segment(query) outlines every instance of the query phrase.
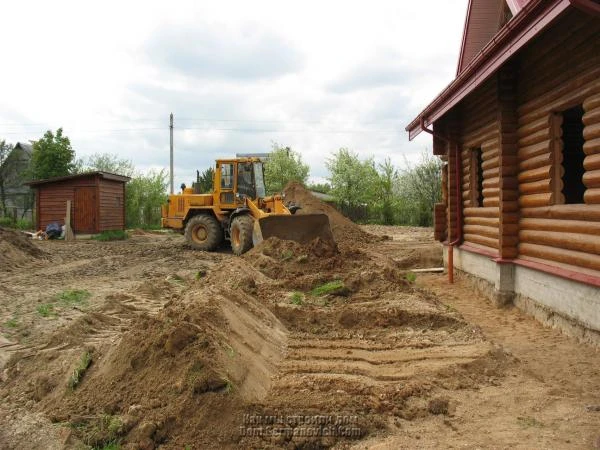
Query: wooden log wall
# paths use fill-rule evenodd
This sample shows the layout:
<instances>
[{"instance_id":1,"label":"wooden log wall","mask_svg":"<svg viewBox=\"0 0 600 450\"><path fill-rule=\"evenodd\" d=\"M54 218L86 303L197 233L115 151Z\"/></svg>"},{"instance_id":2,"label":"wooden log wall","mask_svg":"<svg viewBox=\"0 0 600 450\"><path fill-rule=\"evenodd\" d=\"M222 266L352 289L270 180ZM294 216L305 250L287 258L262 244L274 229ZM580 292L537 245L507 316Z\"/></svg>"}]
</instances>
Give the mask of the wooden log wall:
<instances>
[{"instance_id":1,"label":"wooden log wall","mask_svg":"<svg viewBox=\"0 0 600 450\"><path fill-rule=\"evenodd\" d=\"M442 189L443 202L446 207L446 214L445 221L446 225L445 238L448 242L452 242L457 239L458 235L457 221L459 205L456 200L456 187L460 180L456 181L456 166L460 163L460 159L456 157L457 151L460 147L458 143L459 117L456 111L451 111L438 120L434 125L435 132L446 138L444 146L446 150L446 154L440 158L446 163L443 168L442 177L443 188Z\"/></svg>"},{"instance_id":2,"label":"wooden log wall","mask_svg":"<svg viewBox=\"0 0 600 450\"><path fill-rule=\"evenodd\" d=\"M500 139L498 121L498 105L497 101L498 89L496 77L492 77L463 101L460 108L461 126L459 139L461 143L462 187L464 222L463 230L464 241L497 250L500 248L499 231L500 177ZM481 207L473 203L472 186L473 181L471 176L472 166L472 151L479 148L482 152L483 186L483 201Z\"/></svg>"},{"instance_id":3,"label":"wooden log wall","mask_svg":"<svg viewBox=\"0 0 600 450\"><path fill-rule=\"evenodd\" d=\"M584 127L584 151L585 155L584 164L585 173L583 179L586 189L584 196L584 200L586 204L600 204L600 92L587 98L583 103L584 113L583 119Z\"/></svg>"},{"instance_id":4,"label":"wooden log wall","mask_svg":"<svg viewBox=\"0 0 600 450\"><path fill-rule=\"evenodd\" d=\"M442 201L434 205L434 238L439 241L442 242L447 239L447 218L448 196L448 164L444 164L442 167L442 175L441 179L442 191Z\"/></svg>"},{"instance_id":5,"label":"wooden log wall","mask_svg":"<svg viewBox=\"0 0 600 450\"><path fill-rule=\"evenodd\" d=\"M518 252L520 257L535 258L600 271L600 21L578 11L574 10L544 33L524 50L520 56L520 71L517 88L518 114L518 173L520 215ZM582 103L584 109L585 171L583 182L587 188L583 204L565 204L562 192L562 165L561 112Z\"/></svg>"},{"instance_id":6,"label":"wooden log wall","mask_svg":"<svg viewBox=\"0 0 600 450\"><path fill-rule=\"evenodd\" d=\"M499 71L497 80L498 84L498 116L500 156L499 165L499 197L500 201L499 222L499 247L500 257L504 259L511 259L517 257L518 251L519 192L518 187L518 148L516 102L516 74L517 70L516 63L514 62L506 65Z\"/></svg>"}]
</instances>

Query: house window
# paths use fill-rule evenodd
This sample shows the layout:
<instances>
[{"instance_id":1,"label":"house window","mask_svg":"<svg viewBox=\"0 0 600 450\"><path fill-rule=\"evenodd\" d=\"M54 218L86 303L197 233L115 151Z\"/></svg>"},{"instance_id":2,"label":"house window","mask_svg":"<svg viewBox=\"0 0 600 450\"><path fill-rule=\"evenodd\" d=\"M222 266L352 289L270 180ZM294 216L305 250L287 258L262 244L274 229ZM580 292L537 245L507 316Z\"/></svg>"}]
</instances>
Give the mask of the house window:
<instances>
[{"instance_id":1,"label":"house window","mask_svg":"<svg viewBox=\"0 0 600 450\"><path fill-rule=\"evenodd\" d=\"M562 180L562 196L557 195L558 203L571 204L579 204L584 203L584 195L586 188L583 182L583 177L585 170L583 165L585 156L583 149L584 140L583 131L584 130L583 117L584 111L582 105L577 106L566 110L558 114L558 122L561 123L560 127L556 126L554 132L559 134L562 145L556 146L556 150L559 154L555 154L555 161L562 161L561 166L557 165L557 169L555 172L555 177ZM560 201L564 196L564 201ZM560 189L559 185L556 189Z\"/></svg>"},{"instance_id":2,"label":"house window","mask_svg":"<svg viewBox=\"0 0 600 450\"><path fill-rule=\"evenodd\" d=\"M482 151L480 147L471 151L470 179L471 197L471 204L475 207L482 207L484 198L483 193L483 166Z\"/></svg>"}]
</instances>

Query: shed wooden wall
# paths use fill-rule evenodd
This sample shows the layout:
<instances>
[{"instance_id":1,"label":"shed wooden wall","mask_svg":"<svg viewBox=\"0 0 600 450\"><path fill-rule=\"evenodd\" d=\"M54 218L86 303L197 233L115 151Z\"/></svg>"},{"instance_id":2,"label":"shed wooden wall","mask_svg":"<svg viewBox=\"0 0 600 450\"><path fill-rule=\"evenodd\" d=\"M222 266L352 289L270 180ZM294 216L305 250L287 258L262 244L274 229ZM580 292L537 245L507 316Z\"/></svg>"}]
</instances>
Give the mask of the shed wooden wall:
<instances>
[{"instance_id":1,"label":"shed wooden wall","mask_svg":"<svg viewBox=\"0 0 600 450\"><path fill-rule=\"evenodd\" d=\"M47 225L53 222L57 222L64 224L67 200L70 200L72 205L71 216L74 217L74 193L76 188L81 187L96 187L96 176L84 177L54 182L37 186L36 200L37 210L37 229L45 229Z\"/></svg>"},{"instance_id":2,"label":"shed wooden wall","mask_svg":"<svg viewBox=\"0 0 600 450\"><path fill-rule=\"evenodd\" d=\"M118 181L100 178L99 185L99 231L118 230L123 230L125 227L125 183Z\"/></svg>"},{"instance_id":3,"label":"shed wooden wall","mask_svg":"<svg viewBox=\"0 0 600 450\"><path fill-rule=\"evenodd\" d=\"M600 271L600 21L578 11L571 11L569 15L543 34L524 50L520 56L520 68L517 85L518 119L519 201L520 209L518 257L536 258ZM552 140L552 114L582 103L584 107L585 173L583 180L587 188L584 198L585 204L562 204L560 172L561 161L555 161L553 148L562 145L561 138Z\"/></svg>"},{"instance_id":4,"label":"shed wooden wall","mask_svg":"<svg viewBox=\"0 0 600 450\"><path fill-rule=\"evenodd\" d=\"M71 215L74 232L95 233L111 230L121 230L125 228L125 182L107 179L97 175L75 178L38 185L36 202L38 214L37 229L45 229L48 224L55 222L63 224L66 212L66 204L69 199L72 205ZM76 189L85 187L94 189L90 196L93 205L86 203L86 208L80 208L76 211L77 206L75 196ZM78 228L77 214L86 216L82 222L92 223L92 228L84 230Z\"/></svg>"},{"instance_id":5,"label":"shed wooden wall","mask_svg":"<svg viewBox=\"0 0 600 450\"><path fill-rule=\"evenodd\" d=\"M459 135L461 146L463 212L464 218L463 234L465 242L486 247L488 250L497 251L499 247L499 168L500 154L499 139L497 78L494 76L475 91L462 102L460 109L461 125ZM471 152L479 147L482 151L483 185L483 205L479 207L471 202Z\"/></svg>"}]
</instances>

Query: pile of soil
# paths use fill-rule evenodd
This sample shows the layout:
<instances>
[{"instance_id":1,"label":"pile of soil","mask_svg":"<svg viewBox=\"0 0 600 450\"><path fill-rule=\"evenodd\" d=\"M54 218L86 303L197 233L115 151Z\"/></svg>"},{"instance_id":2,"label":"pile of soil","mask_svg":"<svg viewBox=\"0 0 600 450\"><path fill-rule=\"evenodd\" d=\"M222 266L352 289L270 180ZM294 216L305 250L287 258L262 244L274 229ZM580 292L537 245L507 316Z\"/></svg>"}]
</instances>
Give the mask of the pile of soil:
<instances>
[{"instance_id":1,"label":"pile of soil","mask_svg":"<svg viewBox=\"0 0 600 450\"><path fill-rule=\"evenodd\" d=\"M387 429L390 420L412 420L432 414L445 414L454 404L430 402L456 389L473 388L502 376L507 364L503 354L497 356L483 335L433 297L418 290L391 258L378 257L344 239L361 230L335 212L328 211L343 245L317 239L307 244L269 238L241 257L226 258L208 269L188 260L192 273L142 283L137 289L107 297L104 308L94 310L57 332L38 351L15 354L3 372L0 394L6 402L42 414L72 433L65 444L75 447L79 443L99 448L117 440L126 449L181 448L317 448L342 447ZM294 433L271 435L253 424L247 417L347 417L354 434L314 435L310 433L326 430L318 423L301 423L283 428ZM169 284L179 286L157 314L126 310L129 295L152 297L169 292ZM69 388L69 381L88 352L92 361L75 388ZM155 246L151 258L165 262L182 250ZM137 317L120 325L120 316ZM108 310L116 312L110 320L104 316ZM117 334L105 334L109 327Z\"/></svg>"},{"instance_id":2,"label":"pile of soil","mask_svg":"<svg viewBox=\"0 0 600 450\"><path fill-rule=\"evenodd\" d=\"M46 253L33 244L30 239L26 238L23 234L15 231L0 227L0 266L3 271L9 272L17 269L46 256Z\"/></svg>"},{"instance_id":3,"label":"pile of soil","mask_svg":"<svg viewBox=\"0 0 600 450\"><path fill-rule=\"evenodd\" d=\"M343 246L347 245L360 246L373 242L382 240L383 238L366 232L357 225L343 215L333 207L322 201L313 195L303 186L297 182L290 182L284 189L285 198L286 202L291 202L302 207L296 214L310 214L321 213L326 214L329 218L331 228L335 239L338 244Z\"/></svg>"},{"instance_id":4,"label":"pile of soil","mask_svg":"<svg viewBox=\"0 0 600 450\"><path fill-rule=\"evenodd\" d=\"M328 282L339 281L343 282L343 287L336 291L334 297L348 297L361 290L364 295L370 290L380 292L407 291L411 290L404 271L399 270L391 260L382 266L372 268L370 255L353 245L341 246L318 238L307 244L301 244L272 237L264 241L243 256L248 263L270 279L278 281L280 286L289 290L297 290L307 293ZM267 299L271 296L269 292L263 292L262 298Z\"/></svg>"},{"instance_id":5,"label":"pile of soil","mask_svg":"<svg viewBox=\"0 0 600 450\"><path fill-rule=\"evenodd\" d=\"M242 437L238 431L246 405L263 397L267 391L277 363L282 357L282 327L274 316L251 299L231 293L231 298L211 296L205 289L205 280L200 280L188 289L187 298L171 302L156 316L141 314L124 333L117 345L91 344L76 347L69 334L79 335L79 343L86 342L80 331L86 322L92 328L104 319L100 313L92 312L68 328L55 333L48 344L49 349L33 358L22 360L16 355L6 369L7 388L23 401L31 399L37 403L36 409L43 412L55 424L67 424L73 429L68 444L81 442L97 449L115 441L123 442L124 448L151 449L164 444L169 448L183 448L192 442L196 448L214 447L218 441L232 445ZM81 383L74 389L69 388L69 380L85 352L91 355L91 364L81 377ZM30 378L22 393L16 387L24 376Z\"/></svg>"}]
</instances>

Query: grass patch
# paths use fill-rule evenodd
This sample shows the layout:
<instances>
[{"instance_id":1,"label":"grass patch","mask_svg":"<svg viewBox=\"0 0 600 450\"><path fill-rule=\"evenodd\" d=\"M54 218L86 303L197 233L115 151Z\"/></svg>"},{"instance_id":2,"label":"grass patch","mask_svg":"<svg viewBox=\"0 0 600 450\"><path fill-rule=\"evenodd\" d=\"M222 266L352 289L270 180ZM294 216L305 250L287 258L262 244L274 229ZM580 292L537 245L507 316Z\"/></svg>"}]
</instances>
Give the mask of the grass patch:
<instances>
[{"instance_id":1,"label":"grass patch","mask_svg":"<svg viewBox=\"0 0 600 450\"><path fill-rule=\"evenodd\" d=\"M5 327L10 328L17 328L18 326L18 320L14 317L5 322Z\"/></svg>"},{"instance_id":2,"label":"grass patch","mask_svg":"<svg viewBox=\"0 0 600 450\"><path fill-rule=\"evenodd\" d=\"M31 230L35 228L30 220L23 219L19 219L15 222L12 218L8 217L0 217L0 225L8 228L12 228L20 230Z\"/></svg>"},{"instance_id":3,"label":"grass patch","mask_svg":"<svg viewBox=\"0 0 600 450\"><path fill-rule=\"evenodd\" d=\"M335 294L340 293L347 290L347 289L342 280L335 280L316 287L310 292L314 296L322 296L330 294Z\"/></svg>"},{"instance_id":4,"label":"grass patch","mask_svg":"<svg viewBox=\"0 0 600 450\"><path fill-rule=\"evenodd\" d=\"M407 272L405 275L406 280L410 283L414 283L416 281L417 275L413 272Z\"/></svg>"},{"instance_id":5,"label":"grass patch","mask_svg":"<svg viewBox=\"0 0 600 450\"><path fill-rule=\"evenodd\" d=\"M76 429L81 436L84 443L95 450L116 450L121 449L120 436L123 431L123 423L118 415L102 414L101 416L94 419L90 422L79 425L75 425Z\"/></svg>"},{"instance_id":6,"label":"grass patch","mask_svg":"<svg viewBox=\"0 0 600 450\"><path fill-rule=\"evenodd\" d=\"M101 447L95 447L94 450L120 450L121 448L121 444L117 441L112 441L110 442L105 444Z\"/></svg>"},{"instance_id":7,"label":"grass patch","mask_svg":"<svg viewBox=\"0 0 600 450\"><path fill-rule=\"evenodd\" d=\"M110 241L121 240L125 240L129 238L129 234L125 231L121 230L107 230L109 231L104 231L99 234L92 236L92 239L103 242Z\"/></svg>"},{"instance_id":8,"label":"grass patch","mask_svg":"<svg viewBox=\"0 0 600 450\"><path fill-rule=\"evenodd\" d=\"M91 293L86 290L73 289L75 290L66 290L56 295L55 298L56 300L65 305L75 305L84 303L91 297Z\"/></svg>"},{"instance_id":9,"label":"grass patch","mask_svg":"<svg viewBox=\"0 0 600 450\"><path fill-rule=\"evenodd\" d=\"M301 255L297 258L297 262L303 264L309 261L308 255Z\"/></svg>"},{"instance_id":10,"label":"grass patch","mask_svg":"<svg viewBox=\"0 0 600 450\"><path fill-rule=\"evenodd\" d=\"M68 382L68 386L72 391L78 386L82 378L92 362L92 355L88 352L84 352L80 359L78 366L74 369L72 374Z\"/></svg>"},{"instance_id":11,"label":"grass patch","mask_svg":"<svg viewBox=\"0 0 600 450\"><path fill-rule=\"evenodd\" d=\"M223 343L223 347L229 358L233 358L232 359L236 357L236 353L234 348L228 344L227 343Z\"/></svg>"},{"instance_id":12,"label":"grass patch","mask_svg":"<svg viewBox=\"0 0 600 450\"><path fill-rule=\"evenodd\" d=\"M295 305L301 305L303 304L304 296L301 292L293 292L290 297L290 302Z\"/></svg>"},{"instance_id":13,"label":"grass patch","mask_svg":"<svg viewBox=\"0 0 600 450\"><path fill-rule=\"evenodd\" d=\"M524 416L525 417L520 416L518 417L517 418L517 422L520 426L524 428L535 427L542 427L545 425L536 419L532 417Z\"/></svg>"},{"instance_id":14,"label":"grass patch","mask_svg":"<svg viewBox=\"0 0 600 450\"><path fill-rule=\"evenodd\" d=\"M176 274L174 274L168 277L167 276L167 281L178 285L183 286L185 285L185 280L180 276Z\"/></svg>"},{"instance_id":15,"label":"grass patch","mask_svg":"<svg viewBox=\"0 0 600 450\"><path fill-rule=\"evenodd\" d=\"M281 260L283 261L287 261L293 258L294 254L293 251L288 249L288 250L283 251L281 255Z\"/></svg>"},{"instance_id":16,"label":"grass patch","mask_svg":"<svg viewBox=\"0 0 600 450\"><path fill-rule=\"evenodd\" d=\"M49 303L39 305L36 309L37 313L42 317L48 317L55 314L54 312L54 308L53 304Z\"/></svg>"},{"instance_id":17,"label":"grass patch","mask_svg":"<svg viewBox=\"0 0 600 450\"><path fill-rule=\"evenodd\" d=\"M228 394L232 394L234 391L234 386L232 382L227 378L224 378L223 381L225 382L225 386L223 390L224 393Z\"/></svg>"}]
</instances>

